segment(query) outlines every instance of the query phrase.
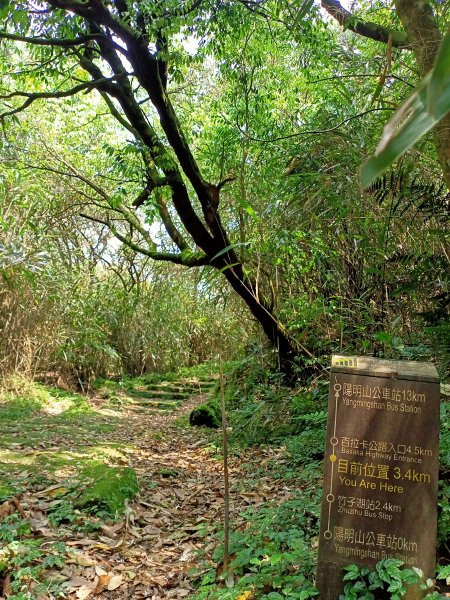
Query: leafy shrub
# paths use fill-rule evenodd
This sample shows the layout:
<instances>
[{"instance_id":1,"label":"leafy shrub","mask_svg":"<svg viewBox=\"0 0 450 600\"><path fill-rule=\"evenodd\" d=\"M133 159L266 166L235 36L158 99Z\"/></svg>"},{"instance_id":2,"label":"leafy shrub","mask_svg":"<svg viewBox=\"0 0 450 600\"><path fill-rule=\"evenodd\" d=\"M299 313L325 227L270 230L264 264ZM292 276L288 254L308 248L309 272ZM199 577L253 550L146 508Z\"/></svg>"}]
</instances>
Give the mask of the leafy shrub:
<instances>
[{"instance_id":1,"label":"leafy shrub","mask_svg":"<svg viewBox=\"0 0 450 600\"><path fill-rule=\"evenodd\" d=\"M267 505L256 510L251 508L244 512L245 525L232 533L230 540L230 554L229 575L226 583L229 588L217 587L217 570L212 566L202 578L195 600L203 600L214 598L224 600L245 597L245 591L252 590L251 597L267 600L287 599L292 600L305 600L318 595L312 582L316 559L315 550L311 551L312 540L317 534L317 527L319 506L315 494L311 492L302 492L299 497L277 505ZM218 547L213 556L215 564L223 560L222 547Z\"/></svg>"},{"instance_id":2,"label":"leafy shrub","mask_svg":"<svg viewBox=\"0 0 450 600\"><path fill-rule=\"evenodd\" d=\"M417 586L424 591L429 589L430 593L426 595L425 600L442 597L437 593L430 590L433 586L431 580L424 581L423 574L419 568L406 569L402 568L404 564L400 559L386 559L377 563L374 570L356 565L350 565L344 568L345 574L342 581L347 582L344 588L344 594L340 595L340 600L402 600L405 596L410 585Z\"/></svg>"},{"instance_id":3,"label":"leafy shrub","mask_svg":"<svg viewBox=\"0 0 450 600\"><path fill-rule=\"evenodd\" d=\"M322 460L324 455L325 441L325 428L309 428L297 435L285 439L284 441L288 454L290 463L295 466L301 466L305 463L309 463L312 460ZM316 468L320 469L319 464Z\"/></svg>"},{"instance_id":4,"label":"leafy shrub","mask_svg":"<svg viewBox=\"0 0 450 600\"><path fill-rule=\"evenodd\" d=\"M10 600L34 600L40 597L53 586L54 597L59 597L59 584L55 585L45 581L45 570L57 567L62 567L65 562L65 544L60 542L49 544L45 538L35 538L28 523L21 518L19 514L15 513L5 518L0 527L0 538L3 542L0 551L0 577L10 574L11 578L11 593L7 595ZM31 582L36 584L32 593L28 591Z\"/></svg>"},{"instance_id":5,"label":"leafy shrub","mask_svg":"<svg viewBox=\"0 0 450 600\"><path fill-rule=\"evenodd\" d=\"M234 363L229 369L226 379L226 401L232 433L231 440L243 445L255 445L263 443L283 443L287 437L299 434L307 429L323 429L326 418L328 383L319 381L314 389L299 388L295 389L283 385L283 376L278 372L270 368L272 353L258 355L254 353L242 361Z\"/></svg>"}]
</instances>

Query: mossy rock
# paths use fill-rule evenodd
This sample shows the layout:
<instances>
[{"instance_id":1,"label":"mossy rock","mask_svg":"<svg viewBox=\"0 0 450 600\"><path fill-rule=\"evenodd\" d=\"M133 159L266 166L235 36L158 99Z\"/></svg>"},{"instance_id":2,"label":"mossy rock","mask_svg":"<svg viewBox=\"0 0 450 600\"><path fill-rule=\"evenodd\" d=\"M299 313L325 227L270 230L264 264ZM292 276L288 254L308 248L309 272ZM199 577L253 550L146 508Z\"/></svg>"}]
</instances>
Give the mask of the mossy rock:
<instances>
[{"instance_id":1,"label":"mossy rock","mask_svg":"<svg viewBox=\"0 0 450 600\"><path fill-rule=\"evenodd\" d=\"M181 474L176 469L168 468L161 468L159 471L160 476L164 478L175 477L177 477Z\"/></svg>"},{"instance_id":2,"label":"mossy rock","mask_svg":"<svg viewBox=\"0 0 450 600\"><path fill-rule=\"evenodd\" d=\"M189 421L192 426L205 426L211 428L219 428L221 423L221 413L219 404L216 402L210 401L195 408L190 414Z\"/></svg>"},{"instance_id":3,"label":"mossy rock","mask_svg":"<svg viewBox=\"0 0 450 600\"><path fill-rule=\"evenodd\" d=\"M124 513L125 500L131 499L135 496L139 489L137 478L134 469L127 467L118 467L96 466L84 471L83 476L92 481L92 484L86 487L76 501L77 506L82 507L94 507L98 510L103 510L113 516Z\"/></svg>"}]
</instances>

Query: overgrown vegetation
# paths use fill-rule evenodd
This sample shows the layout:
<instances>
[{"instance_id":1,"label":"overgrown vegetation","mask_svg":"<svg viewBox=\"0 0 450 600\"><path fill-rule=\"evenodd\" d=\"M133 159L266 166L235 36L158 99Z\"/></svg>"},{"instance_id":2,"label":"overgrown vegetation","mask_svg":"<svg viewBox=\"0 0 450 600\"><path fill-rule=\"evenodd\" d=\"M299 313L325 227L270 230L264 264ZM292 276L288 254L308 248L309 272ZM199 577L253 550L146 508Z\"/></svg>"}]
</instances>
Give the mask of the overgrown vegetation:
<instances>
[{"instance_id":1,"label":"overgrown vegetation","mask_svg":"<svg viewBox=\"0 0 450 600\"><path fill-rule=\"evenodd\" d=\"M449 146L426 138L368 190L360 190L358 174L363 157L373 148L386 118L418 82L417 70L437 52L420 35L412 56L409 51L389 48L383 78L379 44L349 30L342 34L311 1L296 9L288 3L263 0L263 14L254 14L247 2L233 1L228 8L208 0L183 13L172 13L171 2L152 2L141 12L137 4L126 17L115 5L93 6L89 18L78 5L64 19L64 9L49 1L48 9L31 18L26 3L7 3L2 10L0 115L5 117L0 171L1 207L0 284L0 372L51 373L87 389L95 376L136 375L194 365L221 353L228 359L239 357L255 340L251 313L293 382L315 374L333 350L436 360L443 378L448 374L448 198L444 183L450 180L440 149ZM410 19L381 1L358 4L362 21L378 22L377 35L383 43L384 26L406 40ZM447 26L443 3L430 3L428 17L436 41ZM130 70L117 47L109 48L111 35L129 47L130 34L137 46ZM84 47L84 35L95 29L92 52ZM326 1L322 6L336 16Z\"/></svg>"},{"instance_id":2,"label":"overgrown vegetation","mask_svg":"<svg viewBox=\"0 0 450 600\"><path fill-rule=\"evenodd\" d=\"M340 600L400 600L405 597L409 586L415 586L424 592L423 597L427 600L434 598L445 598L436 591L428 593L433 586L432 580L424 581L423 574L418 568L404 568L404 563L396 559L387 559L378 563L372 572L369 568L350 565L344 569L345 573L343 580L347 582L344 588L344 594L340 595Z\"/></svg>"},{"instance_id":3,"label":"overgrown vegetation","mask_svg":"<svg viewBox=\"0 0 450 600\"><path fill-rule=\"evenodd\" d=\"M232 576L224 582L217 567L221 550L205 558L205 574L197 579L198 597L277 600L312 597L320 483L328 393L328 366L332 352L434 362L444 383L450 375L449 261L450 115L445 116L434 130L420 139L368 189L360 189L360 166L377 145L384 124L432 68L442 42L448 45L448 5L436 0L352 1L351 12L334 0L149 0L0 2L0 458L0 501L6 510L1 575L11 600L59 595L58 581L42 584L60 547L43 544L38 530L28 525L18 507L27 494L42 495L45 517L53 527L94 531L100 522L123 518L133 528L129 507L139 490L152 491L157 484L145 475L136 479L133 442L122 430L124 415L143 426L153 419L160 426L178 410L172 436L207 435L217 464L221 456L216 432L188 429L183 404L200 395L202 404L189 414L191 424L220 427L216 374L219 357L226 362L226 396L233 453L257 453L262 446L279 450L261 466L251 462L248 481L265 477L298 491L274 504L268 496L255 510L245 510L232 537ZM441 406L438 553L447 560L450 522L450 410L447 396ZM409 574L385 563L375 574L349 570L348 599L377 592L397 582L396 594ZM447 98L449 57L443 51L425 110L439 98ZM157 476L172 481L195 466L161 464ZM189 506L194 495L178 489L177 507ZM171 449L162 432L152 430L151 442ZM149 537L166 524L148 516ZM167 498L160 497L158 506L168 519ZM186 534L195 537L204 523L201 519ZM120 585L116 572L107 585ZM25 512L33 512L34 495Z\"/></svg>"},{"instance_id":4,"label":"overgrown vegetation","mask_svg":"<svg viewBox=\"0 0 450 600\"><path fill-rule=\"evenodd\" d=\"M162 404L171 404L171 411L194 394L209 394L209 404L217 403L218 385L211 377L210 365L180 373L97 381L93 386L103 409L94 408L87 397L40 384L30 384L13 377L2 395L1 409L2 458L1 499L10 512L1 528L3 573L10 575L12 588L20 594L35 580L30 598L37 598L42 589L56 598L62 590L57 574L62 565L73 560L69 551L56 541L49 545L38 534L44 522L30 521L18 512L22 502L26 508L33 494L43 499L49 526L59 528L63 542L70 533L82 532L92 536L104 524L122 518L139 489L134 470L126 465L136 450L131 445L110 441L125 409L151 415L168 409ZM192 599L242 600L307 599L317 595L314 587L320 510L320 495L328 387L327 376L319 377L312 387L294 390L282 385L282 378L270 365L270 354L260 352L239 362L229 363L225 366L228 414L233 454L237 457L249 446L257 453L260 445L274 449L267 460L249 462L242 480L234 482L244 496L249 488L261 489L257 505L243 510L232 522L229 569L225 578L222 570L223 546L219 530L211 554L203 554L201 566L191 577L197 588ZM377 567L376 576L363 569L349 569L344 600L375 597L384 592L388 598L403 598L403 586L415 577L419 581L418 574L403 570L398 562ZM438 555L443 560L440 571L443 582L448 553L450 444L449 403L443 401L441 411L441 440L438 525ZM285 494L275 502L262 490L268 478ZM159 470L159 477L175 483L181 471L169 465ZM155 491L155 483L143 477L140 483L147 492ZM220 445L220 434L210 434L210 443ZM190 427L184 420L179 426ZM165 395L164 401L156 397Z\"/></svg>"},{"instance_id":5,"label":"overgrown vegetation","mask_svg":"<svg viewBox=\"0 0 450 600\"><path fill-rule=\"evenodd\" d=\"M273 477L281 483L294 483L295 491L285 502L273 504L268 500L255 510L250 509L239 516L238 524L231 534L229 577L227 581L221 570L222 546L220 542L210 561L208 570L199 582L198 599L216 598L222 600L250 599L272 600L313 598L318 592L314 589L321 496L321 482L328 400L328 378L326 374L316 380L312 388L294 389L283 386L281 377L271 365L269 355L260 352L242 361L227 365L227 402L233 452L239 454L241 447L270 444L282 450L273 459L258 467L250 465L249 477ZM433 582L425 582L418 571L404 568L402 561L391 559L381 562L372 574L368 568L349 567L344 579L347 583L342 600L397 600L403 598L408 584L415 583L425 586L429 593L428 598L441 597L438 591L433 591ZM450 404L444 397L441 407L440 463L437 549L438 559L438 573L437 588L446 582L445 569L449 556L449 506L450 438L449 415ZM217 389L209 402L217 402Z\"/></svg>"}]
</instances>

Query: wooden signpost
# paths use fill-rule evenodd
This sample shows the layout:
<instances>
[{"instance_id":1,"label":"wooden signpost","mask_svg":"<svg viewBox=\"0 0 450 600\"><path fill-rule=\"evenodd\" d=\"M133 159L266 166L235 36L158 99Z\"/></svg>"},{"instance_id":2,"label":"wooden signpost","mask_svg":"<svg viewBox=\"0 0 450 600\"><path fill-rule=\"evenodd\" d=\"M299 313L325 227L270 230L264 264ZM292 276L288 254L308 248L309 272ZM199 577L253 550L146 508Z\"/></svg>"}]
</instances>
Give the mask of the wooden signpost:
<instances>
[{"instance_id":1,"label":"wooden signpost","mask_svg":"<svg viewBox=\"0 0 450 600\"><path fill-rule=\"evenodd\" d=\"M433 577L435 569L436 528L439 439L439 380L435 367L429 363L383 360L374 358L333 356L332 361L318 564L316 585L320 593L319 600L337 600L343 590L342 567L353 563L371 567L384 558L399 558L408 567L419 567L427 577Z\"/></svg>"}]
</instances>

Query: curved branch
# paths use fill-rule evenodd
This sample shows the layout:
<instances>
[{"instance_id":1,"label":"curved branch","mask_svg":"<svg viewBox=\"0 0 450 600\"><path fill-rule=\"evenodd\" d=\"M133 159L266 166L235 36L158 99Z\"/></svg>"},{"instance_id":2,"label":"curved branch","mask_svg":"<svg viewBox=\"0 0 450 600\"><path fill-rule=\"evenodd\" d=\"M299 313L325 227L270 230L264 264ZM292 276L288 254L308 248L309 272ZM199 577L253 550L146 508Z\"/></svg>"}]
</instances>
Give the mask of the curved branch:
<instances>
[{"instance_id":1,"label":"curved branch","mask_svg":"<svg viewBox=\"0 0 450 600\"><path fill-rule=\"evenodd\" d=\"M312 84L321 83L321 82L338 80L348 78L377 78L381 77L379 73L371 73L367 74L357 73L351 74L345 73L337 75L325 77L313 80L308 80L307 84ZM386 79L392 79L400 81L404 84L412 89L416 89L416 85L411 84L403 78L399 76L390 73L386 75Z\"/></svg>"},{"instance_id":2,"label":"curved branch","mask_svg":"<svg viewBox=\"0 0 450 600\"><path fill-rule=\"evenodd\" d=\"M65 38L56 38L34 37L23 36L2 31L0 34L0 39L5 39L37 45L46 46L55 46L67 48L86 44L87 42L94 41L105 36L102 34L86 34L73 39Z\"/></svg>"},{"instance_id":3,"label":"curved branch","mask_svg":"<svg viewBox=\"0 0 450 600\"><path fill-rule=\"evenodd\" d=\"M139 139L139 135L135 128L128 122L126 118L122 116L115 106L113 102L106 92L99 90L99 92L105 102L106 103L111 114L115 119L137 139Z\"/></svg>"},{"instance_id":4,"label":"curved branch","mask_svg":"<svg viewBox=\"0 0 450 600\"><path fill-rule=\"evenodd\" d=\"M0 118L2 118L16 114L23 111L38 99L55 99L73 96L82 91L87 91L89 92L96 88L112 81L117 80L117 77L108 78L102 77L102 78L83 83L64 91L44 92L27 92L17 91L6 94L0 95L0 99L6 100L14 98L26 98L22 105L14 109L0 114Z\"/></svg>"},{"instance_id":5,"label":"curved branch","mask_svg":"<svg viewBox=\"0 0 450 600\"><path fill-rule=\"evenodd\" d=\"M84 45L90 42L103 40L108 42L117 50L127 57L127 50L106 36L102 33L96 33L81 35L75 38L53 38L25 36L9 33L5 31L0 31L0 39L4 39L39 46L44 46L64 48L72 48Z\"/></svg>"},{"instance_id":6,"label":"curved branch","mask_svg":"<svg viewBox=\"0 0 450 600\"><path fill-rule=\"evenodd\" d=\"M181 251L191 251L190 247L174 223L162 195L158 195L156 199L156 205L159 215L168 234L172 240ZM166 186L170 187L170 182L168 178L159 178L153 173L153 177L149 177L146 187L132 203L133 207L138 208L146 203L146 202L154 190Z\"/></svg>"},{"instance_id":7,"label":"curved branch","mask_svg":"<svg viewBox=\"0 0 450 600\"><path fill-rule=\"evenodd\" d=\"M234 175L232 174L226 177L217 184L217 186L216 186L219 191L228 183L230 183L236 181L237 177Z\"/></svg>"},{"instance_id":8,"label":"curved branch","mask_svg":"<svg viewBox=\"0 0 450 600\"><path fill-rule=\"evenodd\" d=\"M172 192L172 199L184 226L198 246L213 256L217 249L212 237L209 233L192 206L187 189L177 165L168 152L137 102L123 66L114 52L110 47L100 45L102 56L107 62L117 77L121 76L121 82L104 90L108 94L116 99L120 105L127 121L132 128L127 127L147 149L154 162L164 173ZM153 85L160 86L156 60L147 51L130 43L129 48L131 58L136 51L141 59L140 53L144 52L146 60L136 60L137 73L145 72L148 79L147 91L151 90ZM97 66L84 55L80 60L80 64L94 78L98 79L100 72ZM153 100L155 106L158 110L158 103L165 105L165 97L160 87L161 95L157 95L157 101ZM171 127L178 128L178 121L175 115L171 115L169 119ZM209 199L205 188L201 200L205 201L205 195ZM186 144L188 158L193 155ZM171 143L176 153L179 145ZM197 180L198 185L203 185L200 175ZM181 137L185 145L185 137ZM193 165L189 162L191 170Z\"/></svg>"},{"instance_id":9,"label":"curved branch","mask_svg":"<svg viewBox=\"0 0 450 600\"><path fill-rule=\"evenodd\" d=\"M346 124L371 112L388 111L396 111L398 107L381 107L377 108L369 109L368 110L343 120L339 123L331 128L319 130L309 130L277 137L270 139L262 139L253 137L249 135L237 125L240 132L243 135L249 140L261 143L272 143L304 135L311 135L327 133L334 131Z\"/></svg>"},{"instance_id":10,"label":"curved branch","mask_svg":"<svg viewBox=\"0 0 450 600\"><path fill-rule=\"evenodd\" d=\"M103 3L99 0L89 0L85 1L75 0L49 0L49 4L55 8L76 13L88 22L96 22L108 28L121 39L126 43L139 40L139 36L123 21L116 19ZM139 41L143 43L144 39Z\"/></svg>"},{"instance_id":11,"label":"curved branch","mask_svg":"<svg viewBox=\"0 0 450 600\"><path fill-rule=\"evenodd\" d=\"M110 221L101 219L84 213L79 213L80 216L89 220L106 226L117 239L133 250L139 253L149 257L154 260L170 262L188 267L192 267L205 266L209 264L209 258L202 252L190 252L184 251L178 254L167 252L152 251L135 243L129 238L119 233L114 227Z\"/></svg>"},{"instance_id":12,"label":"curved branch","mask_svg":"<svg viewBox=\"0 0 450 600\"><path fill-rule=\"evenodd\" d=\"M388 28L370 21L366 21L355 16L344 8L337 0L321 0L321 5L342 27L360 35L386 44L391 37L392 41L392 46L397 48L411 50L411 45L405 32Z\"/></svg>"},{"instance_id":13,"label":"curved branch","mask_svg":"<svg viewBox=\"0 0 450 600\"><path fill-rule=\"evenodd\" d=\"M132 206L136 208L136 209L145 204L150 196L154 189L165 186L169 186L169 182L168 178L157 178L149 177L146 186L132 203Z\"/></svg>"},{"instance_id":14,"label":"curved branch","mask_svg":"<svg viewBox=\"0 0 450 600\"><path fill-rule=\"evenodd\" d=\"M181 251L190 251L190 248L188 244L176 227L171 217L164 199L160 196L157 200L157 209L165 228L167 233Z\"/></svg>"},{"instance_id":15,"label":"curved branch","mask_svg":"<svg viewBox=\"0 0 450 600\"><path fill-rule=\"evenodd\" d=\"M137 230L142 236L150 248L154 251L156 250L156 244L151 237L148 231L144 228L139 220L134 213L121 203L115 203L106 191L90 179L79 172L76 168L61 157L55 155L55 159L63 164L69 171L66 176L75 178L81 181L96 192L101 197L105 200L109 207L122 215L131 227Z\"/></svg>"}]
</instances>

